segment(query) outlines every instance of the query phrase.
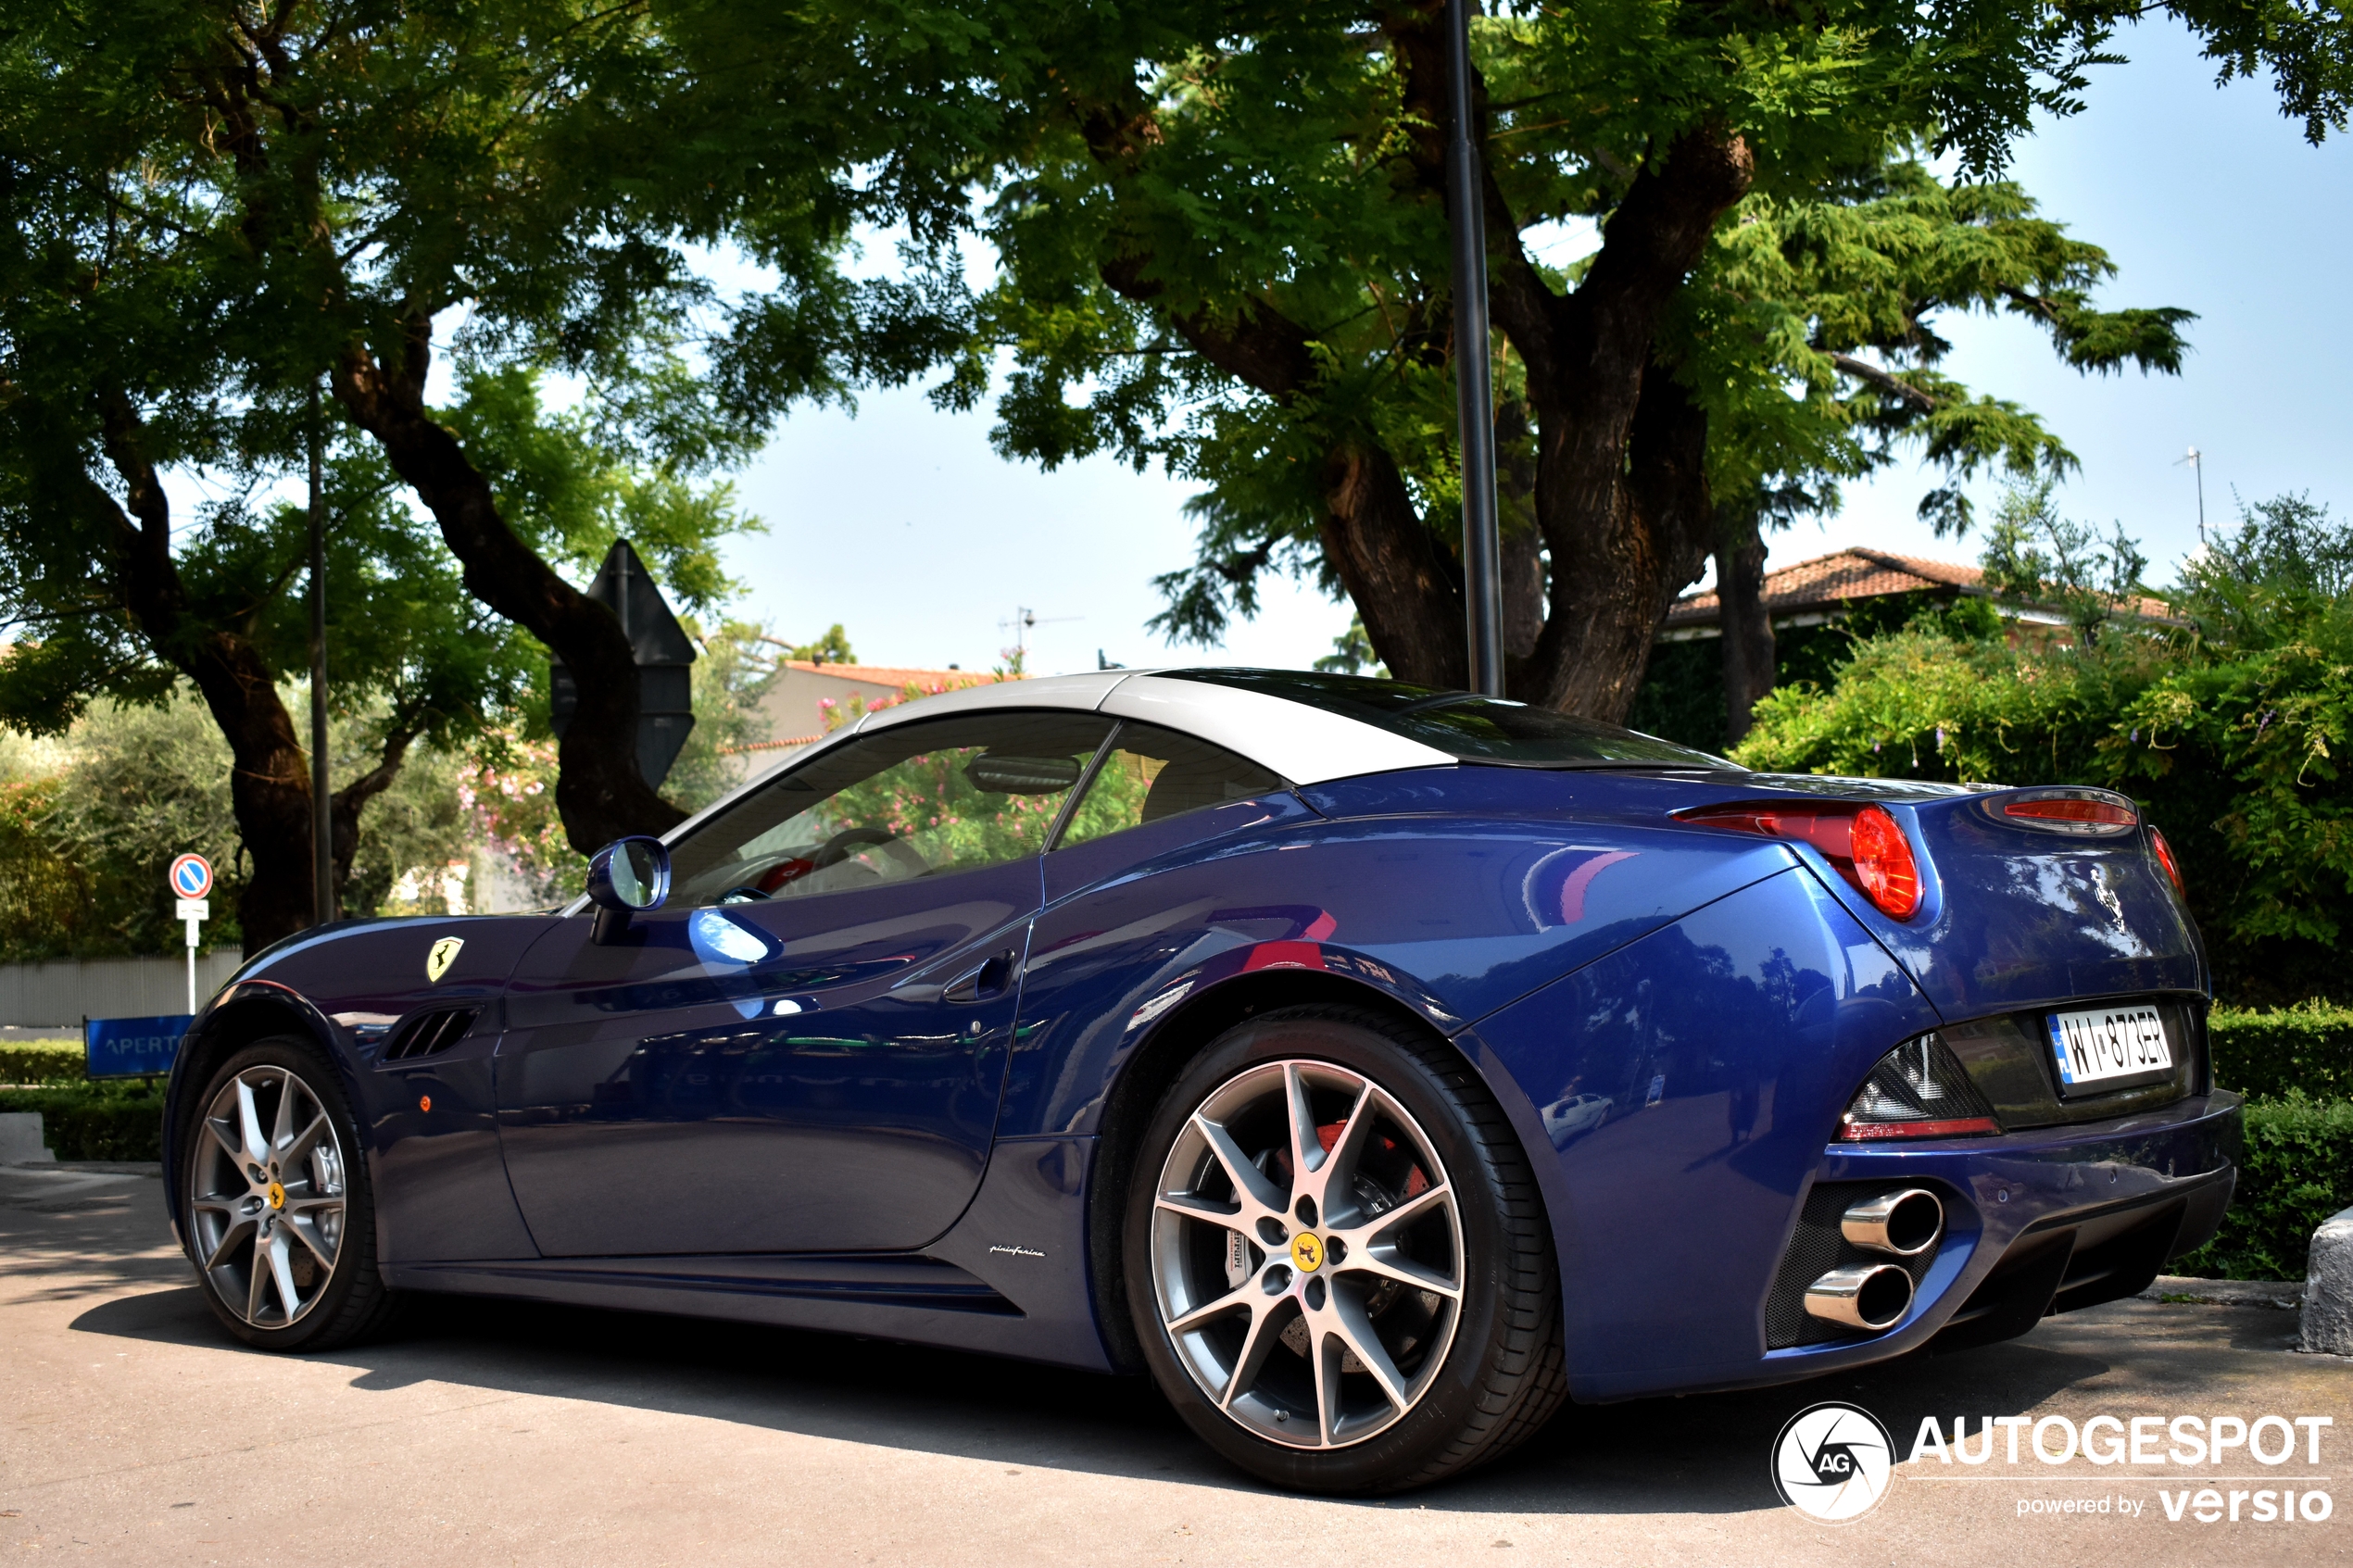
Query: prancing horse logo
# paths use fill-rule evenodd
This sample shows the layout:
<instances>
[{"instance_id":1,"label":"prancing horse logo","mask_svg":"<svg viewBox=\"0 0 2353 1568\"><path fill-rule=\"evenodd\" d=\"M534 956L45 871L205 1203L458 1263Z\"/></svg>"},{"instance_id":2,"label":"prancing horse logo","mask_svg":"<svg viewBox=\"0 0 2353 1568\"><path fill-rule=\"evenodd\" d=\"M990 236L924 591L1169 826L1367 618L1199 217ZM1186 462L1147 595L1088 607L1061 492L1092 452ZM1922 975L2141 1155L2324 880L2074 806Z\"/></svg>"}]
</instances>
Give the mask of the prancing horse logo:
<instances>
[{"instance_id":1,"label":"prancing horse logo","mask_svg":"<svg viewBox=\"0 0 2353 1568\"><path fill-rule=\"evenodd\" d=\"M428 954L425 970L429 983L436 982L443 977L454 962L464 944L463 939L455 937L443 937L434 943Z\"/></svg>"}]
</instances>

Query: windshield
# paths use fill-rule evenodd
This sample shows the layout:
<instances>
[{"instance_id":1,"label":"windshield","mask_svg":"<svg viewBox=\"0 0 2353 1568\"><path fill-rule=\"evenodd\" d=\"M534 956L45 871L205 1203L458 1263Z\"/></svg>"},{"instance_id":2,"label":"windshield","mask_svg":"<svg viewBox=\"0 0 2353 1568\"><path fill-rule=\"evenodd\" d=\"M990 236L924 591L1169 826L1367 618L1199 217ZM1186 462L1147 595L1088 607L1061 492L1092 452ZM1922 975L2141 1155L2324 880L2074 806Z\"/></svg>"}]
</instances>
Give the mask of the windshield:
<instances>
[{"instance_id":1,"label":"windshield","mask_svg":"<svg viewBox=\"0 0 2353 1568\"><path fill-rule=\"evenodd\" d=\"M1535 767L1660 766L1716 770L1734 767L1724 759L1613 725L1550 711L1519 702L1377 678L1278 670L1216 669L1161 671L1164 676L1261 692L1355 720L1447 752L1465 761Z\"/></svg>"}]
</instances>

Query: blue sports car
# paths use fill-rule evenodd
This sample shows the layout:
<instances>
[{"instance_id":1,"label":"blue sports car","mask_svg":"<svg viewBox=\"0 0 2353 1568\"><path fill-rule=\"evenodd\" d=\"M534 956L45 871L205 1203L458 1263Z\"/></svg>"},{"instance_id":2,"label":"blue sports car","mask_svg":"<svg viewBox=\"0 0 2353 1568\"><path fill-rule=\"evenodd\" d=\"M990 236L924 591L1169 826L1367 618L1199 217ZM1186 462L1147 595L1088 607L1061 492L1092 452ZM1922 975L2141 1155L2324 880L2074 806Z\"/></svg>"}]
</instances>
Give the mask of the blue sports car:
<instances>
[{"instance_id":1,"label":"blue sports car","mask_svg":"<svg viewBox=\"0 0 2353 1568\"><path fill-rule=\"evenodd\" d=\"M174 1067L165 1150L175 1227L222 1324L258 1348L317 1349L379 1329L407 1292L484 1294L791 1324L1149 1375L1205 1441L1258 1476L1322 1492L1390 1491L1455 1474L1509 1449L1569 1398L1584 1401L1795 1381L1920 1348L2019 1336L2045 1315L2131 1294L2215 1230L2233 1185L2241 1102L2211 1084L2205 1035L2208 973L2165 839L2117 794L1761 775L1653 738L1500 700L1387 681L1252 669L1070 675L969 689L868 714L661 839L623 839L595 858L586 897L559 913L341 922L258 954L196 1019Z\"/></svg>"}]
</instances>

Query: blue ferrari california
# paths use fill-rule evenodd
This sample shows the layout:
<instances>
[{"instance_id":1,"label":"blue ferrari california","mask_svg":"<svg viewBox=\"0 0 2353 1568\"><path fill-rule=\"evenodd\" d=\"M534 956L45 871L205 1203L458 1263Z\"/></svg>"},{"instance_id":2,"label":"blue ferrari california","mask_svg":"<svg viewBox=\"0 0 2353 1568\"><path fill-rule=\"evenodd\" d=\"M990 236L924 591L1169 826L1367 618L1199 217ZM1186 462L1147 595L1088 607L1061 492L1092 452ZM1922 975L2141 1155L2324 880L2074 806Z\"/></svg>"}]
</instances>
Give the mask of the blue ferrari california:
<instances>
[{"instance_id":1,"label":"blue ferrari california","mask_svg":"<svg viewBox=\"0 0 2353 1568\"><path fill-rule=\"evenodd\" d=\"M267 1349L317 1349L378 1330L409 1292L483 1294L799 1325L1149 1375L1204 1441L1260 1477L1321 1492L1390 1491L1455 1474L1509 1449L1562 1403L1780 1383L1908 1352L2021 1335L2043 1317L2133 1293L2215 1229L2233 1186L2241 1102L2209 1080L2206 966L2165 839L2118 794L1761 775L1662 741L1501 700L1380 680L1250 669L1061 676L971 689L869 713L661 839L623 839L595 857L585 897L560 912L337 922L258 954L195 1020L174 1069L166 1128L171 1212L208 1303L230 1333Z\"/></svg>"}]
</instances>

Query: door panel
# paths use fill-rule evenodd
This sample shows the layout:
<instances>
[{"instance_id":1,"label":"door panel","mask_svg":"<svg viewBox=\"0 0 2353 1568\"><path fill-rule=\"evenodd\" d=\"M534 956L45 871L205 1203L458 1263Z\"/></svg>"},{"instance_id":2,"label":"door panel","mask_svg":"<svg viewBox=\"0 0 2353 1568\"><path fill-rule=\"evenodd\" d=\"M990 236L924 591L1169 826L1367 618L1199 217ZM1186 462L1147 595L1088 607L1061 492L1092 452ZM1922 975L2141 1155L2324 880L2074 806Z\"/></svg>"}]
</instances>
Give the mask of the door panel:
<instances>
[{"instance_id":1,"label":"door panel","mask_svg":"<svg viewBox=\"0 0 2353 1568\"><path fill-rule=\"evenodd\" d=\"M517 967L497 1074L501 1137L515 1194L540 1249L550 1257L917 1248L950 1226L977 1186L994 1124L1030 919L1038 903L1038 864L1024 859L962 872L811 897L670 910L636 917L627 945L594 945L586 915L560 922Z\"/></svg>"}]
</instances>

